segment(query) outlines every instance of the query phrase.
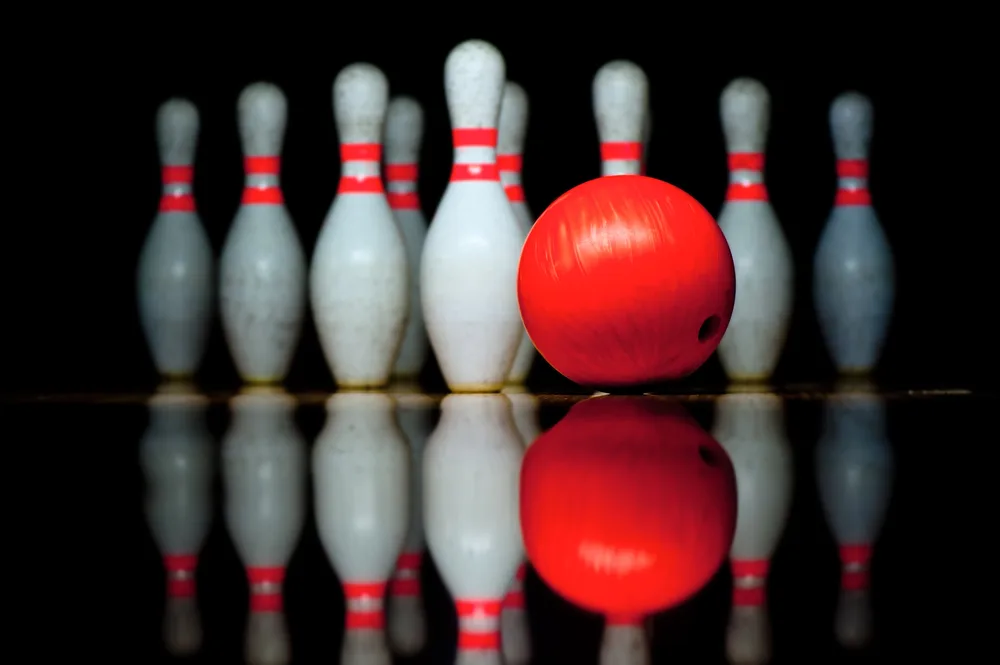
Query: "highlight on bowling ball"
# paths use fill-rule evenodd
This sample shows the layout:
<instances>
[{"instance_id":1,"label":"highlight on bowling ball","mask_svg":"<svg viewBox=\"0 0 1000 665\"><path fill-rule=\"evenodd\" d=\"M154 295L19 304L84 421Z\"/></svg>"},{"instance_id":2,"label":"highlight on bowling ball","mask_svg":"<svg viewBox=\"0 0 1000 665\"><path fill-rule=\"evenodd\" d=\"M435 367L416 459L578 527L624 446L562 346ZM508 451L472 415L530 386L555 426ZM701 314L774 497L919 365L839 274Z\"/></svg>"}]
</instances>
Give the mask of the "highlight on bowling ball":
<instances>
[{"instance_id":1,"label":"highlight on bowling ball","mask_svg":"<svg viewBox=\"0 0 1000 665\"><path fill-rule=\"evenodd\" d=\"M667 182L643 176L619 175L598 178L574 187L551 204L535 222L522 248L517 279L518 303L526 331L539 352L552 367L576 383L605 388L629 386L679 379L695 371L713 354L729 324L735 300L735 270L728 243L711 214L689 194Z\"/></svg>"},{"instance_id":2,"label":"highlight on bowling ball","mask_svg":"<svg viewBox=\"0 0 1000 665\"><path fill-rule=\"evenodd\" d=\"M677 403L663 398L607 396L587 399L575 405L563 419L537 439L526 453L521 468L520 517L525 549L534 569L550 587L574 604L620 622L631 621L680 604L702 589L725 561L734 536L737 507L735 470L725 450Z\"/></svg>"}]
</instances>

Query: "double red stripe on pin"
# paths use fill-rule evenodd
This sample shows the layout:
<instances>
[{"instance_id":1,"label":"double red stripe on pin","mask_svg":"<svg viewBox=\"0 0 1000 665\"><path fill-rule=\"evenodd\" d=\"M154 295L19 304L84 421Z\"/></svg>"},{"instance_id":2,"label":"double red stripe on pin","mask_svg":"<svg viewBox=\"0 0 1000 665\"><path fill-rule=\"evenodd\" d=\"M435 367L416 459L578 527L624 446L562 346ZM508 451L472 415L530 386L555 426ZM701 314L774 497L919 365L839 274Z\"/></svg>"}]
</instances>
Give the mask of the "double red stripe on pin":
<instances>
[{"instance_id":1,"label":"double red stripe on pin","mask_svg":"<svg viewBox=\"0 0 1000 665\"><path fill-rule=\"evenodd\" d=\"M283 608L283 600L281 590L281 585L284 580L286 570L282 567L251 567L247 569L248 580L251 586L250 607L251 612L280 612ZM258 592L252 587L264 584L274 585L277 589Z\"/></svg>"},{"instance_id":2,"label":"double red stripe on pin","mask_svg":"<svg viewBox=\"0 0 1000 665\"><path fill-rule=\"evenodd\" d=\"M246 186L243 191L242 201L243 205L275 205L284 203L283 193L278 185L269 184L254 187ZM247 175L278 175L280 171L280 156L251 156L244 158L244 170Z\"/></svg>"},{"instance_id":3,"label":"double red stripe on pin","mask_svg":"<svg viewBox=\"0 0 1000 665\"><path fill-rule=\"evenodd\" d=\"M498 131L494 128L460 128L452 130L453 144L455 149L476 147L491 148L496 148ZM499 170L496 162L490 163L454 163L450 181L499 181Z\"/></svg>"},{"instance_id":4,"label":"double red stripe on pin","mask_svg":"<svg viewBox=\"0 0 1000 665\"><path fill-rule=\"evenodd\" d=\"M343 587L345 597L349 603L345 623L347 629L382 629L385 623L382 603L386 587L385 582L364 582L360 583L345 583ZM375 601L375 609L367 610L359 610L351 609L351 602L363 601L367 599Z\"/></svg>"},{"instance_id":5,"label":"double red stripe on pin","mask_svg":"<svg viewBox=\"0 0 1000 665\"><path fill-rule=\"evenodd\" d=\"M197 555L165 555L164 564L167 574L167 595L171 597L193 597L195 593L195 573L197 566Z\"/></svg>"},{"instance_id":6,"label":"double red stripe on pin","mask_svg":"<svg viewBox=\"0 0 1000 665\"><path fill-rule=\"evenodd\" d=\"M386 164L386 182L391 183L397 182L413 183L415 189L418 178L418 165L411 163L404 163L400 164ZM387 197L391 208L397 210L420 210L420 205L419 197L417 191L403 192L395 192L389 191Z\"/></svg>"},{"instance_id":7,"label":"double red stripe on pin","mask_svg":"<svg viewBox=\"0 0 1000 665\"><path fill-rule=\"evenodd\" d=\"M416 596L420 594L420 572L422 555L416 552L410 553L404 553L397 559L395 574L390 587L390 594L397 596Z\"/></svg>"},{"instance_id":8,"label":"double red stripe on pin","mask_svg":"<svg viewBox=\"0 0 1000 665\"><path fill-rule=\"evenodd\" d=\"M342 175L338 187L337 194L375 194L384 193L384 187L379 172L372 174ZM358 144L341 144L340 151L342 163L359 162L371 162L377 165L381 162L382 146L377 143L360 143Z\"/></svg>"},{"instance_id":9,"label":"double red stripe on pin","mask_svg":"<svg viewBox=\"0 0 1000 665\"><path fill-rule=\"evenodd\" d=\"M476 631L462 628L462 619L466 620L483 617L498 620L502 608L500 601L460 600L456 602L456 611L459 621L458 649L463 650L495 650L500 648L501 638L499 630Z\"/></svg>"},{"instance_id":10,"label":"double red stripe on pin","mask_svg":"<svg viewBox=\"0 0 1000 665\"><path fill-rule=\"evenodd\" d=\"M769 197L765 183L730 182L725 196L727 201L768 201ZM728 158L729 171L762 171L764 166L764 153L729 153Z\"/></svg>"},{"instance_id":11,"label":"double red stripe on pin","mask_svg":"<svg viewBox=\"0 0 1000 665\"><path fill-rule=\"evenodd\" d=\"M520 174L522 169L523 159L521 155L517 154L502 154L497 156L497 164L498 168L501 173L511 173ZM526 201L523 188L520 184L509 184L504 187L505 193L509 201L513 203L519 203Z\"/></svg>"},{"instance_id":12,"label":"double red stripe on pin","mask_svg":"<svg viewBox=\"0 0 1000 665\"><path fill-rule=\"evenodd\" d=\"M843 567L841 581L841 587L846 590L858 590L867 589L870 585L870 572L869 568L872 554L872 547L867 544L853 544L843 546L838 550Z\"/></svg>"},{"instance_id":13,"label":"double red stripe on pin","mask_svg":"<svg viewBox=\"0 0 1000 665\"><path fill-rule=\"evenodd\" d=\"M601 157L602 161L622 161L641 160L642 156L642 146L641 142L626 142L602 142L600 145Z\"/></svg>"},{"instance_id":14,"label":"double red stripe on pin","mask_svg":"<svg viewBox=\"0 0 1000 665\"><path fill-rule=\"evenodd\" d=\"M835 198L835 206L871 205L871 196L867 187L852 189L838 188ZM839 178L867 178L869 171L868 160L863 159L845 160L836 161L836 170Z\"/></svg>"},{"instance_id":15,"label":"double red stripe on pin","mask_svg":"<svg viewBox=\"0 0 1000 665\"><path fill-rule=\"evenodd\" d=\"M195 199L190 191L165 193L160 197L159 208L160 212L192 212L196 210ZM171 165L162 167L161 176L163 185L180 184L192 185L193 181L193 167L189 165Z\"/></svg>"}]
</instances>

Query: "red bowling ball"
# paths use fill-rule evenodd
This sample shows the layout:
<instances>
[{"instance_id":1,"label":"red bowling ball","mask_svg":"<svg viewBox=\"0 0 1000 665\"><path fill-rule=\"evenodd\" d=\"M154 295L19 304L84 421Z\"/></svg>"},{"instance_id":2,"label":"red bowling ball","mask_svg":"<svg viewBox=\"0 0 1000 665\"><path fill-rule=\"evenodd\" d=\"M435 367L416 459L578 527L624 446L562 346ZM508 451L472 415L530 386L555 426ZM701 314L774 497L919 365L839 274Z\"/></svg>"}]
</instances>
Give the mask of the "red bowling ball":
<instances>
[{"instance_id":1,"label":"red bowling ball","mask_svg":"<svg viewBox=\"0 0 1000 665\"><path fill-rule=\"evenodd\" d=\"M726 558L734 535L736 516L736 482L733 466L724 449L679 404L662 399L611 396L588 399L575 405L564 419L539 437L526 452L521 469L520 516L525 548L534 570L552 588L572 603L620 620L633 619L677 605L699 591L712 578Z\"/></svg>"},{"instance_id":2,"label":"red bowling ball","mask_svg":"<svg viewBox=\"0 0 1000 665\"><path fill-rule=\"evenodd\" d=\"M545 360L566 377L580 384L603 387L628 386L681 378L695 371L712 355L728 326L735 299L735 270L729 247L714 218L693 197L669 183L643 176L619 175L598 178L573 188L550 205L535 222L522 248L517 281L520 312L529 337Z\"/></svg>"}]
</instances>

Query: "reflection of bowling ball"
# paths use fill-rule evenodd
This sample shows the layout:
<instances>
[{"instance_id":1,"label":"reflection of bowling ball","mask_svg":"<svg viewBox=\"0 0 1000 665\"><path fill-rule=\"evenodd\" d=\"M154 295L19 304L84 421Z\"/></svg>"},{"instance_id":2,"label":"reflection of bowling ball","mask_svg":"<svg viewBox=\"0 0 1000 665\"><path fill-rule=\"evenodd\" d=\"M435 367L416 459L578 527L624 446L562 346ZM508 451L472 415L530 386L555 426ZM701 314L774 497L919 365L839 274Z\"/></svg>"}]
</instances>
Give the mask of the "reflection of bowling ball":
<instances>
[{"instance_id":1,"label":"reflection of bowling ball","mask_svg":"<svg viewBox=\"0 0 1000 665\"><path fill-rule=\"evenodd\" d=\"M680 405L663 399L634 397L597 397L576 404L562 421L538 438L525 455L521 473L521 524L526 550L534 568L547 584L573 603L609 615L645 615L678 604L697 592L710 580L726 557L734 535L736 514L736 487L733 467L725 451Z\"/></svg>"},{"instance_id":2,"label":"reflection of bowling ball","mask_svg":"<svg viewBox=\"0 0 1000 665\"><path fill-rule=\"evenodd\" d=\"M729 323L735 298L735 270L729 247L715 220L693 197L666 182L642 176L621 175L598 178L575 187L552 203L535 222L524 244L518 270L518 296L521 315L527 331L538 351L555 369L577 383L607 387L632 385L680 378L698 369L716 349Z\"/></svg>"}]
</instances>

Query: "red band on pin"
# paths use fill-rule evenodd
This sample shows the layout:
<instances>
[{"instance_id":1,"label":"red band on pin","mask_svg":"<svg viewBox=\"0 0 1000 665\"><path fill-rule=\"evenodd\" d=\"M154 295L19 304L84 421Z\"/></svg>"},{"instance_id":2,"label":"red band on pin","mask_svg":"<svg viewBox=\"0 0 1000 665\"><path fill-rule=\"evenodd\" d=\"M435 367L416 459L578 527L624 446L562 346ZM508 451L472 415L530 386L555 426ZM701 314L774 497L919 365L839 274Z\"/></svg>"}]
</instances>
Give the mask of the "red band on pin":
<instances>
[{"instance_id":1,"label":"red band on pin","mask_svg":"<svg viewBox=\"0 0 1000 665\"><path fill-rule=\"evenodd\" d=\"M380 610L366 612L348 611L346 616L345 623L347 629L367 629L372 630L383 629L385 624L384 613Z\"/></svg>"},{"instance_id":2,"label":"red band on pin","mask_svg":"<svg viewBox=\"0 0 1000 665\"><path fill-rule=\"evenodd\" d=\"M397 558L396 570L408 570L419 571L422 564L422 554L419 552L404 552Z\"/></svg>"},{"instance_id":3,"label":"red band on pin","mask_svg":"<svg viewBox=\"0 0 1000 665\"><path fill-rule=\"evenodd\" d=\"M730 171L741 170L762 171L764 167L764 153L730 153L728 156L728 165Z\"/></svg>"},{"instance_id":4,"label":"red band on pin","mask_svg":"<svg viewBox=\"0 0 1000 665\"><path fill-rule=\"evenodd\" d=\"M526 578L526 564L522 563L517 569L515 576L515 580L522 581Z\"/></svg>"},{"instance_id":5,"label":"red band on pin","mask_svg":"<svg viewBox=\"0 0 1000 665\"><path fill-rule=\"evenodd\" d=\"M764 586L758 586L754 587L733 587L732 602L734 606L743 607L756 607L765 605L766 595L766 590Z\"/></svg>"},{"instance_id":6,"label":"red band on pin","mask_svg":"<svg viewBox=\"0 0 1000 665\"><path fill-rule=\"evenodd\" d=\"M242 200L242 204L247 205L276 205L284 203L283 193L280 187L271 186L265 187L245 187L243 191Z\"/></svg>"},{"instance_id":7,"label":"red band on pin","mask_svg":"<svg viewBox=\"0 0 1000 665\"><path fill-rule=\"evenodd\" d=\"M396 210L416 210L420 209L419 195L415 192L399 193L389 192L387 196L390 207Z\"/></svg>"},{"instance_id":8,"label":"red band on pin","mask_svg":"<svg viewBox=\"0 0 1000 665\"><path fill-rule=\"evenodd\" d=\"M860 543L862 544L850 544L839 547L839 556L842 563L846 565L853 564L858 564L867 565L870 561L872 554L872 547L868 544Z\"/></svg>"},{"instance_id":9,"label":"red band on pin","mask_svg":"<svg viewBox=\"0 0 1000 665\"><path fill-rule=\"evenodd\" d=\"M170 166L163 166L161 172L162 182L165 184L188 184L193 182L193 167L189 165L172 165Z\"/></svg>"},{"instance_id":10,"label":"red band on pin","mask_svg":"<svg viewBox=\"0 0 1000 665\"><path fill-rule=\"evenodd\" d=\"M613 161L640 160L642 157L642 146L640 142L604 142L600 144L601 158L604 161Z\"/></svg>"},{"instance_id":11,"label":"red band on pin","mask_svg":"<svg viewBox=\"0 0 1000 665\"><path fill-rule=\"evenodd\" d=\"M341 162L380 162L382 149L381 144L375 143L358 143L356 144L341 144L340 148Z\"/></svg>"},{"instance_id":12,"label":"red band on pin","mask_svg":"<svg viewBox=\"0 0 1000 665\"><path fill-rule=\"evenodd\" d=\"M612 626L641 626L643 622L642 616L630 615L609 615L606 620L607 625Z\"/></svg>"},{"instance_id":13,"label":"red band on pin","mask_svg":"<svg viewBox=\"0 0 1000 665\"><path fill-rule=\"evenodd\" d=\"M501 172L520 172L522 169L523 160L521 155L517 154L501 154L497 156L497 163L498 167Z\"/></svg>"},{"instance_id":14,"label":"red band on pin","mask_svg":"<svg viewBox=\"0 0 1000 665\"><path fill-rule=\"evenodd\" d=\"M342 176L339 182L337 194L375 194L384 193L384 187L380 175L363 175L361 176Z\"/></svg>"},{"instance_id":15,"label":"red band on pin","mask_svg":"<svg viewBox=\"0 0 1000 665\"><path fill-rule=\"evenodd\" d=\"M525 202L525 196L521 185L508 185L504 187L507 198L510 202L515 203Z\"/></svg>"},{"instance_id":16,"label":"red band on pin","mask_svg":"<svg viewBox=\"0 0 1000 665\"><path fill-rule=\"evenodd\" d=\"M465 164L457 163L453 166L450 181L499 181L499 171L496 164Z\"/></svg>"},{"instance_id":17,"label":"red band on pin","mask_svg":"<svg viewBox=\"0 0 1000 665\"><path fill-rule=\"evenodd\" d=\"M501 638L499 631L483 632L469 632L460 630L458 637L458 650L497 650L500 648Z\"/></svg>"},{"instance_id":18,"label":"red band on pin","mask_svg":"<svg viewBox=\"0 0 1000 665\"><path fill-rule=\"evenodd\" d=\"M870 571L866 570L860 570L856 571L848 570L843 570L841 577L841 588L845 590L855 591L869 588L870 584Z\"/></svg>"},{"instance_id":19,"label":"red band on pin","mask_svg":"<svg viewBox=\"0 0 1000 665\"><path fill-rule=\"evenodd\" d=\"M871 197L868 188L861 188L859 189L838 189L835 198L835 206L860 206L871 205Z\"/></svg>"},{"instance_id":20,"label":"red band on pin","mask_svg":"<svg viewBox=\"0 0 1000 665\"><path fill-rule=\"evenodd\" d=\"M407 577L405 578L395 578L391 581L390 588L390 594L394 596L419 596L421 592L421 587L419 577Z\"/></svg>"},{"instance_id":21,"label":"red band on pin","mask_svg":"<svg viewBox=\"0 0 1000 665\"><path fill-rule=\"evenodd\" d=\"M165 569L169 572L193 572L197 566L197 556L188 554L172 555L165 555L163 558Z\"/></svg>"},{"instance_id":22,"label":"red band on pin","mask_svg":"<svg viewBox=\"0 0 1000 665\"><path fill-rule=\"evenodd\" d=\"M280 169L280 156L251 156L244 158L244 169L246 174L265 175L274 175L279 173Z\"/></svg>"},{"instance_id":23,"label":"red band on pin","mask_svg":"<svg viewBox=\"0 0 1000 665\"><path fill-rule=\"evenodd\" d=\"M367 598L375 598L381 600L385 594L386 584L383 582L363 582L361 583L345 583L343 586L345 597L352 600Z\"/></svg>"},{"instance_id":24,"label":"red band on pin","mask_svg":"<svg viewBox=\"0 0 1000 665\"><path fill-rule=\"evenodd\" d=\"M250 584L279 584L283 583L285 575L285 567L248 567L247 573Z\"/></svg>"},{"instance_id":25,"label":"red band on pin","mask_svg":"<svg viewBox=\"0 0 1000 665\"><path fill-rule=\"evenodd\" d=\"M767 576L769 568L769 561L765 559L750 560L744 559L739 560L732 560L730 563L731 571L734 578L753 577L764 578Z\"/></svg>"},{"instance_id":26,"label":"red band on pin","mask_svg":"<svg viewBox=\"0 0 1000 665\"><path fill-rule=\"evenodd\" d=\"M252 593L250 597L250 611L255 613L276 612L281 612L283 608L283 599L280 592L269 592L265 593Z\"/></svg>"},{"instance_id":27,"label":"red band on pin","mask_svg":"<svg viewBox=\"0 0 1000 665\"><path fill-rule=\"evenodd\" d=\"M194 212L196 209L195 199L191 193L186 192L182 193L170 194L165 194L160 198L159 207L159 212Z\"/></svg>"},{"instance_id":28,"label":"red band on pin","mask_svg":"<svg viewBox=\"0 0 1000 665\"><path fill-rule=\"evenodd\" d=\"M501 609L501 601L491 600L460 600L456 602L456 612L459 617L467 617L476 615L481 616L499 616Z\"/></svg>"},{"instance_id":29,"label":"red band on pin","mask_svg":"<svg viewBox=\"0 0 1000 665\"><path fill-rule=\"evenodd\" d=\"M525 608L525 599L524 592L519 590L511 591L506 595L502 607L510 609Z\"/></svg>"},{"instance_id":30,"label":"red band on pin","mask_svg":"<svg viewBox=\"0 0 1000 665\"><path fill-rule=\"evenodd\" d=\"M496 128L460 128L452 130L453 142L454 148L465 147L487 147L496 148L498 132Z\"/></svg>"},{"instance_id":31,"label":"red band on pin","mask_svg":"<svg viewBox=\"0 0 1000 665\"><path fill-rule=\"evenodd\" d=\"M768 193L766 187L763 183L730 183L726 193L726 201L768 201Z\"/></svg>"},{"instance_id":32,"label":"red band on pin","mask_svg":"<svg viewBox=\"0 0 1000 665\"><path fill-rule=\"evenodd\" d=\"M385 168L387 182L415 182L418 178L418 168L417 164L387 164Z\"/></svg>"},{"instance_id":33,"label":"red band on pin","mask_svg":"<svg viewBox=\"0 0 1000 665\"><path fill-rule=\"evenodd\" d=\"M836 170L838 177L851 178L868 178L869 170L868 160L864 159L844 159L836 161Z\"/></svg>"},{"instance_id":34,"label":"red band on pin","mask_svg":"<svg viewBox=\"0 0 1000 665\"><path fill-rule=\"evenodd\" d=\"M169 578L167 582L167 593L168 597L177 598L187 598L194 597L196 593L196 587L194 577L181 579Z\"/></svg>"}]
</instances>

